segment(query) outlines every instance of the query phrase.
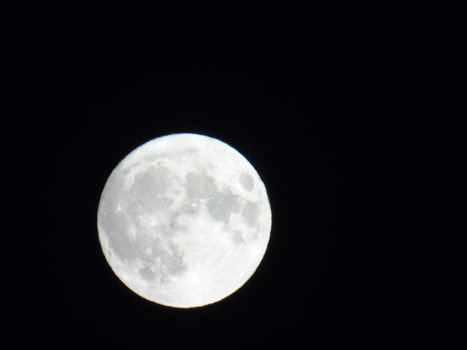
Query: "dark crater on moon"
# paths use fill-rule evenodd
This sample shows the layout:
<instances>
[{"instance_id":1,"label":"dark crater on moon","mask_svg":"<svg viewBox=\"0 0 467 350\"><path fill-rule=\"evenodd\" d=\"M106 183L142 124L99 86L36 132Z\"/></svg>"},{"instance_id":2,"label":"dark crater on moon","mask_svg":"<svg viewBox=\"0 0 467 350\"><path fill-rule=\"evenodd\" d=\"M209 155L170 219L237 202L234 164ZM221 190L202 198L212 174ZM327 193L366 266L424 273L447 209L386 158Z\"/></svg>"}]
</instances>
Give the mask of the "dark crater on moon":
<instances>
[{"instance_id":1,"label":"dark crater on moon","mask_svg":"<svg viewBox=\"0 0 467 350\"><path fill-rule=\"evenodd\" d=\"M200 199L208 200L206 206L210 215L214 220L225 223L228 223L231 213L238 212L240 209L238 196L235 195L228 189L224 191L219 191L215 183L213 178L208 175L204 172L196 173L191 172L187 174L185 181L188 197L195 200Z\"/></svg>"},{"instance_id":2,"label":"dark crater on moon","mask_svg":"<svg viewBox=\"0 0 467 350\"><path fill-rule=\"evenodd\" d=\"M211 197L217 192L217 188L213 179L204 172L198 173L189 172L185 178L186 191L188 196L193 198L200 199L206 199Z\"/></svg>"},{"instance_id":3,"label":"dark crater on moon","mask_svg":"<svg viewBox=\"0 0 467 350\"><path fill-rule=\"evenodd\" d=\"M163 210L169 207L174 201L164 196L173 183L174 174L168 168L160 166L158 167L152 166L143 173L136 175L134 181L133 185L128 194L126 200L128 203L127 207L137 211L139 213L143 210Z\"/></svg>"},{"instance_id":4,"label":"dark crater on moon","mask_svg":"<svg viewBox=\"0 0 467 350\"><path fill-rule=\"evenodd\" d=\"M248 174L246 173L242 173L239 178L239 180L242 186L245 190L249 191L253 190L253 188L254 186L252 177Z\"/></svg>"},{"instance_id":5,"label":"dark crater on moon","mask_svg":"<svg viewBox=\"0 0 467 350\"><path fill-rule=\"evenodd\" d=\"M183 258L183 254L179 248L174 244L170 242L167 249L162 249L158 248L157 240L152 245L153 249L150 255L146 257L148 259L140 259L143 261L144 267L138 271L142 278L149 281L158 280L159 283L164 284L173 276L179 275L187 270L187 266ZM151 268L153 265L157 273L154 272Z\"/></svg>"},{"instance_id":6,"label":"dark crater on moon","mask_svg":"<svg viewBox=\"0 0 467 350\"><path fill-rule=\"evenodd\" d=\"M228 223L231 213L238 212L239 208L238 196L234 195L228 190L224 193L218 192L211 198L209 200L207 204L208 211L213 218L217 221Z\"/></svg>"},{"instance_id":7,"label":"dark crater on moon","mask_svg":"<svg viewBox=\"0 0 467 350\"><path fill-rule=\"evenodd\" d=\"M257 203L249 201L245 201L247 202L243 205L242 214L242 215L246 222L251 226L257 225L256 224L258 219L259 213L259 209Z\"/></svg>"}]
</instances>

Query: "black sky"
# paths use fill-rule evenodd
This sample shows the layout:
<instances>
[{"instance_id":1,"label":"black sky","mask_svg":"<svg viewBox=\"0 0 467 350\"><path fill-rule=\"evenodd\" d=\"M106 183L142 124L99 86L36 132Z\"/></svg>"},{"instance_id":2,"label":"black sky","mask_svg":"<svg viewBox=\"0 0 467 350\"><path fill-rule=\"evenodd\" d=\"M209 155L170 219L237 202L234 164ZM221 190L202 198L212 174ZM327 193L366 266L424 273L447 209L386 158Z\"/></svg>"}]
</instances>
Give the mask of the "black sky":
<instances>
[{"instance_id":1,"label":"black sky","mask_svg":"<svg viewBox=\"0 0 467 350\"><path fill-rule=\"evenodd\" d=\"M272 344L277 341L314 345L333 343L346 344L348 339L375 330L374 313L381 303L371 295L373 274L361 274L362 252L368 248L359 237L360 226L354 224L354 217L361 215L355 173L361 179L369 175L360 171L355 145L359 145L362 126L356 120L371 108L373 76L368 71L367 48L347 39L344 32L337 36L329 29L313 35L309 41L283 41L277 47L272 39L255 46L254 40L243 46L206 49L193 43L173 50L130 40L104 40L101 36L83 43L76 32L36 47L44 54L34 62L30 89L36 98L30 103L36 114L19 121L27 124L27 136L36 153L31 166L40 169L36 178L40 184L41 235L37 245L40 252L35 279L37 302L24 316L35 319L33 338L60 348L69 342L84 347L94 345L154 348L161 344L233 344L241 346L256 343ZM96 217L99 198L107 177L120 160L133 149L152 138L176 132L194 132L218 138L240 151L255 167L266 185L273 215L271 238L266 255L255 274L240 290L221 302L202 308L182 310L160 306L143 299L126 288L113 273L104 258L97 238Z\"/></svg>"}]
</instances>

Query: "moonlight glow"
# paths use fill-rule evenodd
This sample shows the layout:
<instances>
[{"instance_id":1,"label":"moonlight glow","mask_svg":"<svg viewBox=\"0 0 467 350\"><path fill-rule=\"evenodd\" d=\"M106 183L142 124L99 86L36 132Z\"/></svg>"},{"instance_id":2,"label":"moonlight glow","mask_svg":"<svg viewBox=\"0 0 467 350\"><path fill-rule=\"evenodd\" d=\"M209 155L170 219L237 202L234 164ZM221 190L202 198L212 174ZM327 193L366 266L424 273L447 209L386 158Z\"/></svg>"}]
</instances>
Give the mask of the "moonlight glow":
<instances>
[{"instance_id":1,"label":"moonlight glow","mask_svg":"<svg viewBox=\"0 0 467 350\"><path fill-rule=\"evenodd\" d=\"M271 226L271 213L265 186L251 164L237 151L223 142L209 137L193 134L174 134L149 141L132 152L115 168L107 181L100 200L98 212L99 239L105 256L115 274L134 292L147 299L163 305L186 308L201 306L219 301L237 290L251 277L262 259L268 243Z\"/></svg>"}]
</instances>

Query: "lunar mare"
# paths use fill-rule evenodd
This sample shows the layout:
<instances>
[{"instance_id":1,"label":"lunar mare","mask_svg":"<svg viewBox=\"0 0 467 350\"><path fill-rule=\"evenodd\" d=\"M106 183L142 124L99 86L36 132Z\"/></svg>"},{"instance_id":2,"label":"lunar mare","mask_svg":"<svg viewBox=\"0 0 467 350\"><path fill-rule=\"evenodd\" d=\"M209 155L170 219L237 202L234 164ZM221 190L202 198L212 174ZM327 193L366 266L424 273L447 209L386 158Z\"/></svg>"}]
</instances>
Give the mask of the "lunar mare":
<instances>
[{"instance_id":1,"label":"lunar mare","mask_svg":"<svg viewBox=\"0 0 467 350\"><path fill-rule=\"evenodd\" d=\"M271 212L266 189L255 169L239 152L217 139L195 134L174 134L154 139L140 146L123 159L112 172L106 183L99 203L97 224L100 242L106 259L114 272L126 286L142 297L162 305L185 308L202 306L216 302L235 292L251 277L263 258L269 239L271 227Z\"/></svg>"}]
</instances>

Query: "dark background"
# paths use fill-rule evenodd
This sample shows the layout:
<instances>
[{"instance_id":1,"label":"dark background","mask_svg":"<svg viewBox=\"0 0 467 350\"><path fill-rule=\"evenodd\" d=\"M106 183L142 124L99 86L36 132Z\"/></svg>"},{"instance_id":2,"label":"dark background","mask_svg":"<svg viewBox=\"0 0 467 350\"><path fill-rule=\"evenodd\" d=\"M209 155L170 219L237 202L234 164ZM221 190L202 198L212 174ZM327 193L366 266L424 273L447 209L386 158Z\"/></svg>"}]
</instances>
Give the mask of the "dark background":
<instances>
[{"instance_id":1,"label":"dark background","mask_svg":"<svg viewBox=\"0 0 467 350\"><path fill-rule=\"evenodd\" d=\"M225 38L216 45L202 46L191 40L163 47L156 41L137 41L89 35L83 41L79 32L55 33L54 39L34 46L36 56L28 89L33 93L31 118L18 120L27 125L27 145L37 157L32 157L31 166L38 170L35 179L40 184L40 200L36 205L41 235L37 239L38 255L34 277L35 297L24 315L33 341L64 349L71 344L84 348L98 344L109 347L119 345L125 348L187 345L246 346L253 343L299 345L347 344L354 339L371 340L385 324L378 312L386 302L375 294L374 278L378 272L368 267L372 261L364 257L369 249L378 254L378 250L361 233L364 228L354 220L362 214L361 183L369 179L374 171L360 160L358 148L372 146L362 141L361 135L369 132L377 138L371 119L363 124L360 117L373 114L379 93L374 84L382 67L368 60L376 55L371 40L361 43L341 28L329 26L307 37L277 41L274 36L240 45ZM96 216L100 194L111 171L130 151L152 138L177 132L200 133L220 139L240 151L256 168L268 190L273 219L270 242L265 257L253 277L237 292L220 302L205 307L185 310L160 306L135 295L113 274L102 253L97 237Z\"/></svg>"}]
</instances>

